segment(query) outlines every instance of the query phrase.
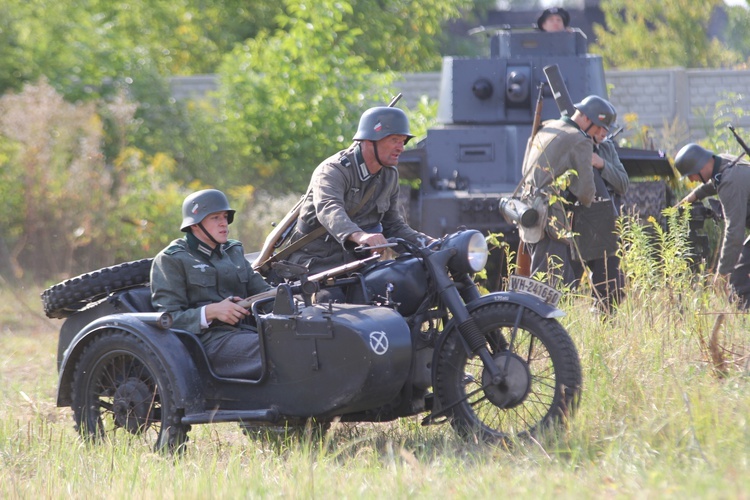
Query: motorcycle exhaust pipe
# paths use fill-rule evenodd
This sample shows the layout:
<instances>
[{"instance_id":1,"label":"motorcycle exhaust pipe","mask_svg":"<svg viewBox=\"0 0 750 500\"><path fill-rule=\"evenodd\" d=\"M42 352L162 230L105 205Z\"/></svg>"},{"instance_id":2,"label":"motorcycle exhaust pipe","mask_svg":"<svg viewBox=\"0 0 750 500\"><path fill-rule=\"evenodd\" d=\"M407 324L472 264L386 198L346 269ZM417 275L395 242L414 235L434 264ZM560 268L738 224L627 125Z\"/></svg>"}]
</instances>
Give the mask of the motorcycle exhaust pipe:
<instances>
[{"instance_id":1,"label":"motorcycle exhaust pipe","mask_svg":"<svg viewBox=\"0 0 750 500\"><path fill-rule=\"evenodd\" d=\"M501 197L498 208L508 222L514 222L528 228L532 227L539 221L539 214L537 210L528 206L520 200L515 198L509 198Z\"/></svg>"}]
</instances>

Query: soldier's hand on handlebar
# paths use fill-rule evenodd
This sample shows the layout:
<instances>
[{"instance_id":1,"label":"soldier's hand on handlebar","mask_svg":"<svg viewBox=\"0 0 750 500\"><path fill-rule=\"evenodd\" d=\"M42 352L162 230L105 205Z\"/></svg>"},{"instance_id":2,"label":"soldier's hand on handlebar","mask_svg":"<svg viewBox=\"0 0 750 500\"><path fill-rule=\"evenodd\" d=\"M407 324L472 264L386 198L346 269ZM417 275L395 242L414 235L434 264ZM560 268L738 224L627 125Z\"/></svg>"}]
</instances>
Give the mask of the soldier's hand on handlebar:
<instances>
[{"instance_id":1,"label":"soldier's hand on handlebar","mask_svg":"<svg viewBox=\"0 0 750 500\"><path fill-rule=\"evenodd\" d=\"M375 247L373 246L384 245L389 243L382 233L367 233L363 231L358 231L353 233L348 238L355 243L360 246Z\"/></svg>"}]
</instances>

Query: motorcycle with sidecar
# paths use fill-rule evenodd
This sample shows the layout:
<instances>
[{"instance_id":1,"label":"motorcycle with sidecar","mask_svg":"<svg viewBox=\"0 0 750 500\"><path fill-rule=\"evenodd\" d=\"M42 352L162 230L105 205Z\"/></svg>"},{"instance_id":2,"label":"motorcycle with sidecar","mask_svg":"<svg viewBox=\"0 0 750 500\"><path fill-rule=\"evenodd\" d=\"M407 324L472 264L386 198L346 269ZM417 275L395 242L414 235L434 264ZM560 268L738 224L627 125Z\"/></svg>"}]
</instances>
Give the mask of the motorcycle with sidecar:
<instances>
[{"instance_id":1,"label":"motorcycle with sidecar","mask_svg":"<svg viewBox=\"0 0 750 500\"><path fill-rule=\"evenodd\" d=\"M257 372L243 379L221 377L215 373L197 335L171 327L171 316L153 311L147 282L151 259L123 264L67 280L44 291L41 297L48 317L67 318L61 328L58 349L59 386L56 405L72 407L76 426L84 438L96 441L124 432L143 438L157 450L175 452L184 448L191 425L219 422L239 422L243 425L301 426L310 419L324 424L333 420L382 422L424 413L423 425L448 422L465 438L492 441L536 434L562 421L576 408L582 384L580 362L574 343L557 318L563 314L556 306L560 292L527 278L511 276L511 290L482 295L470 276L484 268L488 252L484 236L476 230L464 230L447 236L424 248L398 239L401 251L397 258L378 262L369 257L311 277L299 266L279 262L274 269L283 279L274 292L247 302L261 345ZM325 289L343 291L346 302L315 302L315 296Z\"/></svg>"}]
</instances>

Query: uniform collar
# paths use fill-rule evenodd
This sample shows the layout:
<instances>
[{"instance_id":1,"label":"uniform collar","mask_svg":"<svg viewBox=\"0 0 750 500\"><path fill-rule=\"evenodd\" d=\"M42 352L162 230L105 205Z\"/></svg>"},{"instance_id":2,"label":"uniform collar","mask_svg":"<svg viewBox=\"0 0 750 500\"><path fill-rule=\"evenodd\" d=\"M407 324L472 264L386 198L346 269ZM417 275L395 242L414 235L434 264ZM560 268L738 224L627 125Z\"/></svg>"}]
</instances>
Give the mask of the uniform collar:
<instances>
[{"instance_id":1,"label":"uniform collar","mask_svg":"<svg viewBox=\"0 0 750 500\"><path fill-rule=\"evenodd\" d=\"M214 248L212 248L208 245L189 232L185 236L189 248L199 253L209 259L214 253L220 258L224 255L225 251L224 245L218 245Z\"/></svg>"},{"instance_id":2,"label":"uniform collar","mask_svg":"<svg viewBox=\"0 0 750 500\"><path fill-rule=\"evenodd\" d=\"M587 137L589 137L572 118L566 115L561 117L561 120L567 124L574 127L581 133Z\"/></svg>"},{"instance_id":3,"label":"uniform collar","mask_svg":"<svg viewBox=\"0 0 750 500\"><path fill-rule=\"evenodd\" d=\"M721 157L717 156L713 156L714 163L712 171L712 175L711 177L717 187L718 187L721 181L722 175L725 169L722 165L723 162Z\"/></svg>"},{"instance_id":4,"label":"uniform collar","mask_svg":"<svg viewBox=\"0 0 750 500\"><path fill-rule=\"evenodd\" d=\"M359 179L364 182L374 176L370 173L365 162L362 152L361 147L361 143L357 143L352 151L352 155L355 168L358 174Z\"/></svg>"}]
</instances>

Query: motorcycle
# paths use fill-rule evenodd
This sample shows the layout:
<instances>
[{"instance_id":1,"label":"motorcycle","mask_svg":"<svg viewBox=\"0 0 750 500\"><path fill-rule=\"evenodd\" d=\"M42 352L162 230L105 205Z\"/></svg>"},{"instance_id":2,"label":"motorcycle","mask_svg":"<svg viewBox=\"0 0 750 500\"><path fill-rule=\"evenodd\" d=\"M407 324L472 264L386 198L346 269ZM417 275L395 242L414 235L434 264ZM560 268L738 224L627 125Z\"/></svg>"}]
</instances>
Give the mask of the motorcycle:
<instances>
[{"instance_id":1,"label":"motorcycle","mask_svg":"<svg viewBox=\"0 0 750 500\"><path fill-rule=\"evenodd\" d=\"M281 262L274 269L284 280L273 292L246 301L261 342L258 373L240 380L217 376L197 335L171 327L171 316L153 311L148 287L134 274L143 273L150 259L124 265L76 277L44 291L42 298L48 317L67 317L61 329L58 346L59 381L56 405L72 407L77 428L84 438L96 441L125 432L145 439L158 450L177 452L184 448L191 425L219 422L239 422L243 425L303 426L310 419L323 424L334 420L387 422L405 416L424 414L423 425L449 422L462 437L494 442L537 433L565 419L577 405L583 379L575 344L557 319L564 313L555 307L560 293L528 278L512 277L513 290L482 295L470 276L484 268L488 252L483 235L474 230L455 232L425 248L401 240L394 242L406 249L395 259L375 262L370 257L309 277L305 268ZM324 290L344 290L347 302L314 302Z\"/></svg>"}]
</instances>

